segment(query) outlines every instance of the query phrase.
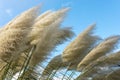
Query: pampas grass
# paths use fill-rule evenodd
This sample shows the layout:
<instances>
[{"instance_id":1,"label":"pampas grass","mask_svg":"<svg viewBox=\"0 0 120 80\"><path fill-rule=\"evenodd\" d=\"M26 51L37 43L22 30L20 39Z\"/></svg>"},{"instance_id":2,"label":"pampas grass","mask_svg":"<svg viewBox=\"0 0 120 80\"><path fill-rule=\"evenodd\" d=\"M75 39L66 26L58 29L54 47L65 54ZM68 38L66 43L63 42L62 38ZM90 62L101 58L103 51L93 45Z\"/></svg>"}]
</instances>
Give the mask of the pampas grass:
<instances>
[{"instance_id":1,"label":"pampas grass","mask_svg":"<svg viewBox=\"0 0 120 80\"><path fill-rule=\"evenodd\" d=\"M59 20L59 24L61 24L62 20L63 22L64 17L66 14L68 10L68 8L63 8L65 9L61 9L57 11L53 12L49 11L45 13L44 14L39 16L36 20L36 21L33 26L33 28L29 36L28 37L30 38L31 42L32 45L36 45L38 42L42 34L39 33L43 33L43 29L50 26L51 25L55 22ZM48 16L45 16L46 15Z\"/></svg>"},{"instance_id":2,"label":"pampas grass","mask_svg":"<svg viewBox=\"0 0 120 80\"><path fill-rule=\"evenodd\" d=\"M31 67L32 65L32 67L43 61L45 58L46 60L46 55L47 55L59 44L64 43L62 42L66 41L66 39L72 36L72 33L69 28L61 28L56 25L57 26L53 25L55 26L51 26L44 31L45 32L43 36L41 36L41 38L37 46L36 45L36 49L32 57L30 64Z\"/></svg>"},{"instance_id":3,"label":"pampas grass","mask_svg":"<svg viewBox=\"0 0 120 80\"><path fill-rule=\"evenodd\" d=\"M80 34L79 34L77 38L68 45L63 52L62 56L63 60L63 62L66 62L71 63L69 67L69 69L71 69L75 68L75 70L78 64L89 51L99 38L97 36L93 36L92 33L93 30L95 26L94 24L90 26Z\"/></svg>"},{"instance_id":4,"label":"pampas grass","mask_svg":"<svg viewBox=\"0 0 120 80\"><path fill-rule=\"evenodd\" d=\"M50 62L48 64L45 62L47 65L44 69L41 75L37 70L43 61L45 61L53 50L55 50L58 45L61 44L66 41L74 35L70 27L62 27L61 23L62 23L69 9L70 8L63 8L56 11L49 10L39 15L39 10L40 6L39 6L32 8L24 12L12 20L2 28L0 28L0 76L0 80L11 80L13 76L17 73L19 73L18 80L27 80L27 79L31 80L40 78L40 80L48 80L59 79L55 78L57 73L59 72L59 78L63 79L69 79L69 80L77 76L76 80L87 80L91 79L96 80L115 80L119 79L119 76L115 73L119 73L120 71L118 68L116 71L116 66L119 66L120 60L119 55L120 57L120 51L117 52L112 54L106 55L107 53L112 52L118 42L120 38L118 35L109 37L99 44L97 43L100 39L99 37L93 34L93 31L95 27L95 24L91 25L80 34L79 34L77 38L73 41L64 49L63 53L56 56L52 58ZM77 70L78 67L78 70L82 70L81 75ZM77 75L73 77L76 71ZM61 69L65 68L65 70L64 71Z\"/></svg>"},{"instance_id":5,"label":"pampas grass","mask_svg":"<svg viewBox=\"0 0 120 80\"><path fill-rule=\"evenodd\" d=\"M110 66L108 67L117 66L118 63L119 65L120 60L119 55L120 57L120 52L118 50L118 52L110 54L106 56L103 56L94 61L92 61L94 62L90 64L83 70L90 70L92 67L94 70L94 67L105 67Z\"/></svg>"},{"instance_id":6,"label":"pampas grass","mask_svg":"<svg viewBox=\"0 0 120 80\"><path fill-rule=\"evenodd\" d=\"M68 10L68 8L64 8L64 9L59 10L53 13L52 11L48 11L39 16L34 20L34 24L33 24L31 29L33 29L30 32L27 37L28 38L30 43L32 43L28 45L30 46L35 45L36 46L36 50L32 53L34 53L31 60L30 64L27 64L31 67L35 67L38 63L43 61L44 60L46 55L50 53L50 50L51 52L53 48L54 49L57 45L62 43L72 36L73 36L73 33L70 28L66 27L67 28L61 28L59 27L63 19L63 18ZM18 59L14 62L16 66L16 68L14 68L14 74L19 71L21 70L22 66L27 58L28 56L27 57L30 47L27 50L27 52L22 53L21 54ZM43 46L44 41L45 43ZM46 39L47 37L48 41ZM48 47L45 46L48 45ZM24 53L25 53L27 54L25 55ZM42 21L44 20L45 22ZM49 18L49 22L48 20ZM48 23L50 24L47 24Z\"/></svg>"},{"instance_id":7,"label":"pampas grass","mask_svg":"<svg viewBox=\"0 0 120 80\"><path fill-rule=\"evenodd\" d=\"M70 28L66 29L68 28L60 28L58 27L59 25L55 23L56 24L53 24L44 30L43 35L41 37L39 42L36 46L36 48L32 57L31 61L31 65L33 65L33 66L44 60L46 55L47 55L59 44L60 44L68 38L72 36L72 32L68 29Z\"/></svg>"},{"instance_id":8,"label":"pampas grass","mask_svg":"<svg viewBox=\"0 0 120 80\"><path fill-rule=\"evenodd\" d=\"M33 26L35 30L34 31L40 30L39 29L41 26L44 26L43 30L40 31L43 32L39 35L38 35L39 33L37 32L37 35L32 35L35 33L31 31L32 34L31 35L35 36L34 40L30 42L32 43L30 44L34 44L35 45L36 43L36 49L31 60L31 64L33 65L33 64L35 65L39 63L41 61L43 61L43 59L45 56L46 55L52 51L55 47L56 46L64 41L68 38L72 36L73 34L69 28L61 28L59 27L63 19L63 18L68 10L68 8L64 8L64 9L59 10L53 13L49 13L51 14L47 16L39 21ZM38 23L42 24L41 25L40 27L40 25L38 26L34 26L38 24Z\"/></svg>"},{"instance_id":9,"label":"pampas grass","mask_svg":"<svg viewBox=\"0 0 120 80\"><path fill-rule=\"evenodd\" d=\"M106 72L106 74L110 72L111 71L110 66L112 67L113 66L117 66L117 63L118 65L120 60L119 57L120 52L118 52L116 53L110 54L106 56L103 56L94 61L86 66L83 70L83 74L82 74L77 78L80 79L84 79L82 78L86 79L86 77L92 77L94 78L92 79L98 79L99 77L100 76L101 75L97 73L101 73L100 72L105 74ZM110 69L108 70L101 70L102 67L107 67ZM98 74L99 76L98 77L96 76L97 77L93 77L95 74ZM105 76L104 74L103 77Z\"/></svg>"},{"instance_id":10,"label":"pampas grass","mask_svg":"<svg viewBox=\"0 0 120 80\"><path fill-rule=\"evenodd\" d=\"M4 80L3 79L7 76L7 70L8 72L10 67L11 69L15 66L12 63L20 56L22 52L26 51L26 50L31 46L27 44L29 44L29 40L26 38L29 33L31 30L31 28L35 18L36 18L39 11L38 8L39 10L38 6L36 7L35 7L24 12L20 15L14 19L9 23L2 28L0 34L0 38L1 36L0 41L1 41L0 46L0 60L1 58L4 62L5 63L7 62L8 65L5 65L5 69L4 67L0 73L2 77L0 79ZM12 74L11 75L12 77Z\"/></svg>"},{"instance_id":11,"label":"pampas grass","mask_svg":"<svg viewBox=\"0 0 120 80\"><path fill-rule=\"evenodd\" d=\"M36 36L34 35L35 29L37 33L35 34L40 35L38 34L41 32L36 30L41 29L37 27L41 25L40 23L39 25L39 21L46 16L51 13L50 9L49 11L47 11L39 16L35 19L33 24L32 25L31 30L27 37L29 39L29 43L31 40L29 36L29 34L30 36L32 32L32 36ZM13 62L15 64L16 68L14 68L14 74L19 71L20 71L24 63L28 56L28 52L30 51L28 47L28 50L20 54L20 55L17 60ZM30 47L30 44L29 45Z\"/></svg>"},{"instance_id":12,"label":"pampas grass","mask_svg":"<svg viewBox=\"0 0 120 80\"><path fill-rule=\"evenodd\" d=\"M1 41L0 46L0 50L1 48L0 53L0 58L6 62L7 62L14 59L15 60L19 55L19 54L27 48L26 43L28 41L25 40L26 34L26 32L19 30L15 30L11 29L13 30L8 30L1 33L0 36L1 36L0 41ZM23 46L22 48L20 47Z\"/></svg>"},{"instance_id":13,"label":"pampas grass","mask_svg":"<svg viewBox=\"0 0 120 80\"><path fill-rule=\"evenodd\" d=\"M107 53L108 53L113 50L116 45L118 42L120 38L120 36L112 36L110 37L109 37L99 44L99 45L89 52L89 54L85 56L85 58L80 62L78 66L78 70L82 70L84 68L93 61L102 56L106 54Z\"/></svg>"},{"instance_id":14,"label":"pampas grass","mask_svg":"<svg viewBox=\"0 0 120 80\"><path fill-rule=\"evenodd\" d=\"M0 53L0 58L5 61L7 61L7 62L16 58L17 58L18 54L22 53L22 51L26 50L27 47L26 44L28 40L26 39L27 35L31 29L29 28L32 27L32 24L34 20L36 15L34 14L38 13L38 7L34 7L36 8L33 8L27 11L20 16L12 23L8 25L6 25L4 29L5 29L5 30L1 32L0 37L1 37L0 40L1 41L0 46L0 50L1 48ZM22 49L21 47L22 45Z\"/></svg>"},{"instance_id":15,"label":"pampas grass","mask_svg":"<svg viewBox=\"0 0 120 80\"><path fill-rule=\"evenodd\" d=\"M63 19L63 15L65 15L65 14L68 9L66 8L63 9L59 10L54 13L54 15L50 13L51 14L47 16L49 17L45 17L45 19L44 18L40 20L40 21L38 21L34 24L32 29L33 29L28 37L28 38L33 41L31 41L31 45L35 45L36 47L34 52L33 53L32 57L30 61L30 64L27 64L34 69L38 63L41 63L52 50L54 50L55 47L59 44L61 44L69 38L73 36L73 33L69 27L63 28L60 27L60 25ZM26 74L24 75L28 75L32 73L31 70L29 74L28 72L30 71L28 71L24 73ZM41 20L44 20L45 20L44 24L43 21L41 23ZM36 31L35 35L34 32L34 31ZM35 20L36 21L38 18ZM40 15L39 18L40 19ZM38 24L39 23L41 24Z\"/></svg>"}]
</instances>

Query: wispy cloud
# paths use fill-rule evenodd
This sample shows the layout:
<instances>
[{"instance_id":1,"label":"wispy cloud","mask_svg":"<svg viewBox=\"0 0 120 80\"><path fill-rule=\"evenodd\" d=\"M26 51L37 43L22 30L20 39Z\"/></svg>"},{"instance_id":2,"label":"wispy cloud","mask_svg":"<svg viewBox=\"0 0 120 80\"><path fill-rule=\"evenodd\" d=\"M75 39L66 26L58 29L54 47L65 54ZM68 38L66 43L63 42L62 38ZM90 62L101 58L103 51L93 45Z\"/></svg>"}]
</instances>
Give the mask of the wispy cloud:
<instances>
[{"instance_id":1,"label":"wispy cloud","mask_svg":"<svg viewBox=\"0 0 120 80\"><path fill-rule=\"evenodd\" d=\"M70 2L62 3L61 6L64 7L68 7L69 5L69 8L72 4L72 1L68 1Z\"/></svg>"},{"instance_id":2,"label":"wispy cloud","mask_svg":"<svg viewBox=\"0 0 120 80\"><path fill-rule=\"evenodd\" d=\"M10 16L12 16L12 9L6 9L5 12Z\"/></svg>"}]
</instances>

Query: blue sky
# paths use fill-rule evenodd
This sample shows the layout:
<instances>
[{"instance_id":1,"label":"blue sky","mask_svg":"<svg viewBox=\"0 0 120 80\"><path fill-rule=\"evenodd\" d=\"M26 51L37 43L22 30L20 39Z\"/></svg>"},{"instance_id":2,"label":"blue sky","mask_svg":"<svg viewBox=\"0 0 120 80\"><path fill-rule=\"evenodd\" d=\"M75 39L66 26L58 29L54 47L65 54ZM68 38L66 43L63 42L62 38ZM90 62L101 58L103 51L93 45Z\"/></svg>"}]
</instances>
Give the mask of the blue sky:
<instances>
[{"instance_id":1,"label":"blue sky","mask_svg":"<svg viewBox=\"0 0 120 80\"><path fill-rule=\"evenodd\" d=\"M71 7L71 9L68 14L68 15L65 20L63 24L64 25L68 26L72 26L75 33L78 34L82 31L89 25L95 22L97 23L96 27L95 34L99 35L103 38L107 37L111 35L113 35L120 34L120 0L0 0L0 26L2 26L4 25L13 18L22 12L28 9L41 3L42 1L43 5L41 11L42 12L43 12L50 9L55 10L60 9L62 7ZM60 46L60 48L59 51L61 48Z\"/></svg>"}]
</instances>

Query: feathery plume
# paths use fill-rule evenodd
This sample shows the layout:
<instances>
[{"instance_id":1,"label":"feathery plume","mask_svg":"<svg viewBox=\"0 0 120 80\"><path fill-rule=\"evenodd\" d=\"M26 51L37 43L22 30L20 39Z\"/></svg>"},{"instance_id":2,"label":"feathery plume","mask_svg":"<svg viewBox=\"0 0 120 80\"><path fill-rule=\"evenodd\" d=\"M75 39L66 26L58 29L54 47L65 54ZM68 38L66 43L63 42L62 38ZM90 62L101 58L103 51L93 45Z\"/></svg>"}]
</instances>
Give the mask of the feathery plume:
<instances>
[{"instance_id":1,"label":"feathery plume","mask_svg":"<svg viewBox=\"0 0 120 80\"><path fill-rule=\"evenodd\" d=\"M102 42L96 47L92 50L89 52L90 53L86 55L83 60L79 63L78 68L78 70L82 70L84 68L93 61L102 56L106 54L107 53L108 53L113 50L116 45L118 42L120 38L120 36L113 36L111 37L110 37L106 39Z\"/></svg>"},{"instance_id":2,"label":"feathery plume","mask_svg":"<svg viewBox=\"0 0 120 80\"><path fill-rule=\"evenodd\" d=\"M113 70L112 67L113 66L117 66L117 64L119 64L120 59L119 58L120 52L116 52L118 53L113 53L109 55L105 56L103 56L94 61L88 65L83 69L83 74L79 76L81 77L79 78L93 77L93 80L95 79L95 80L99 79L98 80L106 77L103 77L105 76ZM108 68L106 69L108 70L103 69L103 70L100 69L104 67ZM103 73L99 75L98 73ZM97 76L93 76L96 75L97 74ZM104 72L104 75L103 74Z\"/></svg>"},{"instance_id":3,"label":"feathery plume","mask_svg":"<svg viewBox=\"0 0 120 80\"><path fill-rule=\"evenodd\" d=\"M61 9L52 13L41 20L41 24L44 25L50 25L51 23L56 21L56 19L63 18L63 20L65 16L69 9L70 8L64 8L62 9Z\"/></svg>"},{"instance_id":4,"label":"feathery plume","mask_svg":"<svg viewBox=\"0 0 120 80\"><path fill-rule=\"evenodd\" d=\"M108 67L117 66L118 63L119 65L120 57L119 59L120 53L120 51L118 51L118 52L110 54L106 56L103 56L99 58L91 63L86 67L84 68L84 72L86 70L90 70L92 67L94 70L94 67L105 67L110 66Z\"/></svg>"},{"instance_id":5,"label":"feathery plume","mask_svg":"<svg viewBox=\"0 0 120 80\"><path fill-rule=\"evenodd\" d=\"M94 24L90 26L85 30L72 42L66 47L62 55L63 61L64 62L70 62L71 63L70 67L72 68L72 66L76 64L77 66L78 64L89 51L91 47L92 49L93 44L98 40L98 37L97 36L93 36L92 33L93 28L94 30L95 25ZM74 67L76 67L75 65Z\"/></svg>"},{"instance_id":6,"label":"feathery plume","mask_svg":"<svg viewBox=\"0 0 120 80\"><path fill-rule=\"evenodd\" d=\"M0 46L0 50L1 48L0 53L0 59L4 60L5 61L9 61L13 58L17 58L17 55L26 49L26 48L27 47L22 45L25 45L25 42L22 41L27 41L23 39L26 37L26 32L20 30L16 30L12 29L13 30L8 30L1 33L0 36L1 37L0 40L1 41ZM21 47L22 46L22 49Z\"/></svg>"},{"instance_id":7,"label":"feathery plume","mask_svg":"<svg viewBox=\"0 0 120 80\"><path fill-rule=\"evenodd\" d=\"M25 16L23 12L23 14L18 17L20 18L16 18L14 22L10 24L5 26L4 28L5 30L1 32L0 37L0 42L1 40L0 47L1 50L0 51L0 59L1 59L8 62L9 61L17 58L18 56L18 54L22 53L22 51L26 50L28 46L27 45L29 40L26 38L30 30L31 30L32 24L34 20L36 15L34 14L38 13L38 7L34 7L36 8L33 8L25 12Z\"/></svg>"},{"instance_id":8,"label":"feathery plume","mask_svg":"<svg viewBox=\"0 0 120 80\"><path fill-rule=\"evenodd\" d=\"M59 44L60 44L68 38L72 36L72 33L70 29L64 28L60 28L59 25L59 21L55 23L54 23L48 27L44 29L43 34L42 32L43 36L42 34L37 45L36 44L36 48L32 57L31 62L31 63L33 66L37 64L42 61L43 61L44 58L45 60L45 56L49 53Z\"/></svg>"},{"instance_id":9,"label":"feathery plume","mask_svg":"<svg viewBox=\"0 0 120 80\"><path fill-rule=\"evenodd\" d=\"M57 21L57 23L59 19L59 24L61 24L62 20L63 22L64 17L66 14L68 10L68 8L63 8L65 9L61 9L57 11L53 12L49 11L45 13L44 14L39 16L36 20L36 21L33 26L33 28L29 36L30 41L31 39L31 44L34 45L36 45L41 37L42 34L39 33L43 33L43 29L50 26L51 25L53 25L51 24ZM46 15L48 16L45 16Z\"/></svg>"}]
</instances>

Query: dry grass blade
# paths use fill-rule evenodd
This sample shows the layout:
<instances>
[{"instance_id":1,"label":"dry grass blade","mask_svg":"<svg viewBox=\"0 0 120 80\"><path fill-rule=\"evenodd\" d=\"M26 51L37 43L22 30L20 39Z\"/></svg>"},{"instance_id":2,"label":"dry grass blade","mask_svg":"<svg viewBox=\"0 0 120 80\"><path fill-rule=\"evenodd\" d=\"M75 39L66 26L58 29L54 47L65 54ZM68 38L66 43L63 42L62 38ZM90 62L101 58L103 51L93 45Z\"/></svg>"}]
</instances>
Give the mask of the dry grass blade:
<instances>
[{"instance_id":1,"label":"dry grass blade","mask_svg":"<svg viewBox=\"0 0 120 80\"><path fill-rule=\"evenodd\" d=\"M106 39L102 42L96 47L92 50L90 51L88 55L86 55L84 59L80 62L78 66L78 70L82 70L84 68L93 61L100 57L113 50L116 45L118 42L120 38L120 36L114 36L110 37Z\"/></svg>"},{"instance_id":2,"label":"dry grass blade","mask_svg":"<svg viewBox=\"0 0 120 80\"><path fill-rule=\"evenodd\" d=\"M7 63L0 59L0 73L4 67L5 67Z\"/></svg>"},{"instance_id":3,"label":"dry grass blade","mask_svg":"<svg viewBox=\"0 0 120 80\"><path fill-rule=\"evenodd\" d=\"M92 80L105 80L105 76L113 70L113 68L106 67L102 68L103 67L93 66L95 67L88 70L82 72L77 78L77 80L84 80L82 79L86 80L90 80L89 79ZM92 79L90 79L90 78L91 78Z\"/></svg>"},{"instance_id":4,"label":"dry grass blade","mask_svg":"<svg viewBox=\"0 0 120 80\"><path fill-rule=\"evenodd\" d=\"M105 80L119 80L120 78L119 74L120 76L120 69L116 69L118 70L113 71L105 76Z\"/></svg>"},{"instance_id":5,"label":"dry grass blade","mask_svg":"<svg viewBox=\"0 0 120 80\"><path fill-rule=\"evenodd\" d=\"M7 63L0 59L0 80L2 78L5 70L5 68L7 64Z\"/></svg>"},{"instance_id":6,"label":"dry grass blade","mask_svg":"<svg viewBox=\"0 0 120 80\"><path fill-rule=\"evenodd\" d=\"M98 68L94 68L96 69L91 69L88 71L83 72L75 79L78 80L90 80L87 78L91 78L94 74L97 74L100 69Z\"/></svg>"}]
</instances>

